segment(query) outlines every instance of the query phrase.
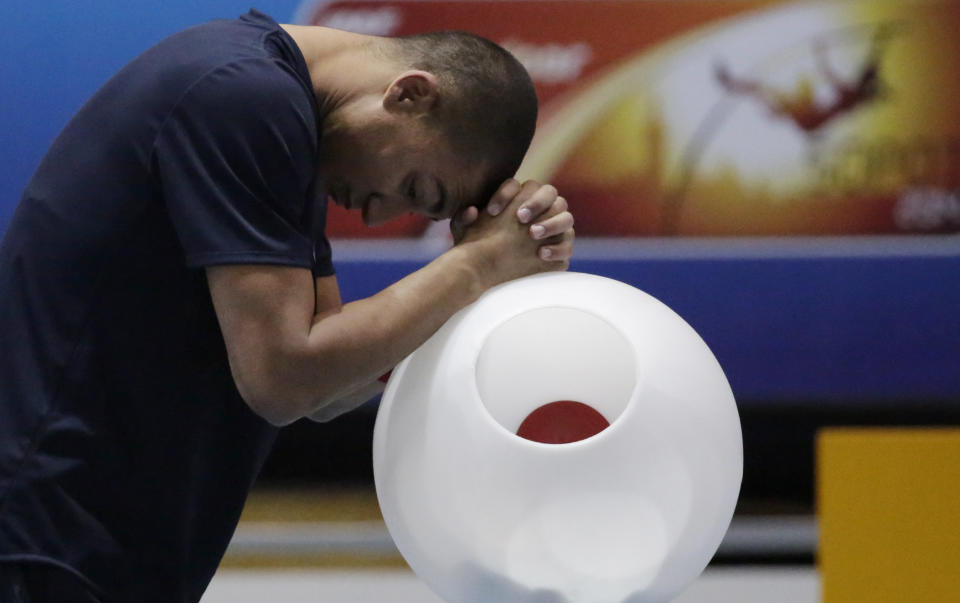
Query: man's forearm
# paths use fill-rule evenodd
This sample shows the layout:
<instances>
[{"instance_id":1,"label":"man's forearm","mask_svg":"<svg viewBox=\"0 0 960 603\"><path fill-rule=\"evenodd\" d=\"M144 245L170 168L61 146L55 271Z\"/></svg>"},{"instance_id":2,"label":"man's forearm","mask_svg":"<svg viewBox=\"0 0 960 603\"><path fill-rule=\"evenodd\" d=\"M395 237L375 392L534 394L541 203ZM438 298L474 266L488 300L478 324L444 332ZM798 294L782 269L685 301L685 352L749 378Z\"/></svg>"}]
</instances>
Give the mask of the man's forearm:
<instances>
[{"instance_id":1,"label":"man's forearm","mask_svg":"<svg viewBox=\"0 0 960 603\"><path fill-rule=\"evenodd\" d=\"M456 246L431 263L370 298L342 305L335 276L313 279L306 269L267 265L210 266L207 271L212 300L220 322L235 383L241 395L254 411L274 424L283 425L318 411L381 375L426 341L444 322L491 286L530 274L567 268L573 241L572 217L554 188L529 182L521 185L509 180L496 195L512 201L498 213L470 211L462 212L469 218ZM541 219L532 226L519 216L521 208L534 207L530 216Z\"/></svg>"}]
</instances>

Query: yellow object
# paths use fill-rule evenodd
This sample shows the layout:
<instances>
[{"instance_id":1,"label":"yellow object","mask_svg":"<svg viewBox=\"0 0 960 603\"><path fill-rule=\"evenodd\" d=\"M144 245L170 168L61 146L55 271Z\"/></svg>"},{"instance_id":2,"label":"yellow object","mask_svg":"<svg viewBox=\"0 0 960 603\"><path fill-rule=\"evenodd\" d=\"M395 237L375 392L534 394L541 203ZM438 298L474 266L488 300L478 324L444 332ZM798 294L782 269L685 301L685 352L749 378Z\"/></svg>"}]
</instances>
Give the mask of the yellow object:
<instances>
[{"instance_id":1,"label":"yellow object","mask_svg":"<svg viewBox=\"0 0 960 603\"><path fill-rule=\"evenodd\" d=\"M824 603L957 603L960 599L960 428L857 428L853 429L826 429L819 434L817 446L818 509L820 533L819 558Z\"/></svg>"}]
</instances>

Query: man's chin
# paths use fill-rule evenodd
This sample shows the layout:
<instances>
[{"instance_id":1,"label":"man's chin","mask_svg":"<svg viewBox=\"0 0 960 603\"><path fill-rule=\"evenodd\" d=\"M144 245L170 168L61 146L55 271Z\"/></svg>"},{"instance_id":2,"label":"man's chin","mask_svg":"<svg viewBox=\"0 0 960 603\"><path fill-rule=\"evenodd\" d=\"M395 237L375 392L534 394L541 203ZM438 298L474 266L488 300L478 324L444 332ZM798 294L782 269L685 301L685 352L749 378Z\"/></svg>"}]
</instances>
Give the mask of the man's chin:
<instances>
[{"instance_id":1,"label":"man's chin","mask_svg":"<svg viewBox=\"0 0 960 603\"><path fill-rule=\"evenodd\" d=\"M371 216L368 210L368 206L364 205L360 210L361 215L361 219L364 225L368 227L374 227L382 225L385 221Z\"/></svg>"},{"instance_id":2,"label":"man's chin","mask_svg":"<svg viewBox=\"0 0 960 603\"><path fill-rule=\"evenodd\" d=\"M378 209L376 200L368 200L361 205L358 209L361 213L361 219L364 225L368 227L375 227L380 226L390 221L390 218L384 218L377 209Z\"/></svg>"},{"instance_id":3,"label":"man's chin","mask_svg":"<svg viewBox=\"0 0 960 603\"><path fill-rule=\"evenodd\" d=\"M368 218L366 214L362 214L361 217L363 224L367 227L378 227L386 224L390 220L376 219L372 219Z\"/></svg>"}]
</instances>

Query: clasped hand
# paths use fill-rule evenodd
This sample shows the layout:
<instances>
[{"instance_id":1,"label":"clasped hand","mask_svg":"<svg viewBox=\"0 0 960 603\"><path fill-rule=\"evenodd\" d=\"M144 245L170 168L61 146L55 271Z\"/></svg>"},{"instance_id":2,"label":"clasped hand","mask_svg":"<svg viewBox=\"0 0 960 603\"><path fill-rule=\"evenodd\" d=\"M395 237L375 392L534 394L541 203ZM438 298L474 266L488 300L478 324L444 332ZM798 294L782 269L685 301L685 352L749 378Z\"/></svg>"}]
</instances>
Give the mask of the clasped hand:
<instances>
[{"instance_id":1,"label":"clasped hand","mask_svg":"<svg viewBox=\"0 0 960 603\"><path fill-rule=\"evenodd\" d=\"M519 254L522 266L517 266L520 272L531 273L553 270L564 270L568 267L572 252L575 234L573 229L574 219L569 210L567 202L552 185L544 184L531 180L521 183L513 179L508 179L500 187L483 210L471 206L460 212L451 220L451 228L456 244L484 240L497 242L497 246L488 252L494 256L508 254ZM539 260L539 264L530 264L528 260ZM534 257L524 257L529 250Z\"/></svg>"}]
</instances>

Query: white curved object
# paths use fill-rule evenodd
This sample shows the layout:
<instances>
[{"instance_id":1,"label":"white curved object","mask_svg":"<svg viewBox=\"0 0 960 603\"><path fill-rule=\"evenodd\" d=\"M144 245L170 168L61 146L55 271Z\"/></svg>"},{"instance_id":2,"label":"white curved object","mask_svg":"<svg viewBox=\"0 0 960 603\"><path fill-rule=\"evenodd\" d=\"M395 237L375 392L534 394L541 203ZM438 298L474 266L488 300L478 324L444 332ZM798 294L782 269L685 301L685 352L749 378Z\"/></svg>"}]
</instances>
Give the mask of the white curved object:
<instances>
[{"instance_id":1,"label":"white curved object","mask_svg":"<svg viewBox=\"0 0 960 603\"><path fill-rule=\"evenodd\" d=\"M450 603L662 603L670 600L702 572L727 530L739 492L742 475L742 442L739 419L730 387L709 348L688 324L658 300L621 282L587 274L553 273L513 281L491 290L455 316L394 370L381 402L374 435L374 471L379 501L388 529L409 565L435 592ZM587 439L565 444L544 444L515 435L526 416L542 405L559 400L574 400L590 405L607 419L611 426Z\"/></svg>"}]
</instances>

